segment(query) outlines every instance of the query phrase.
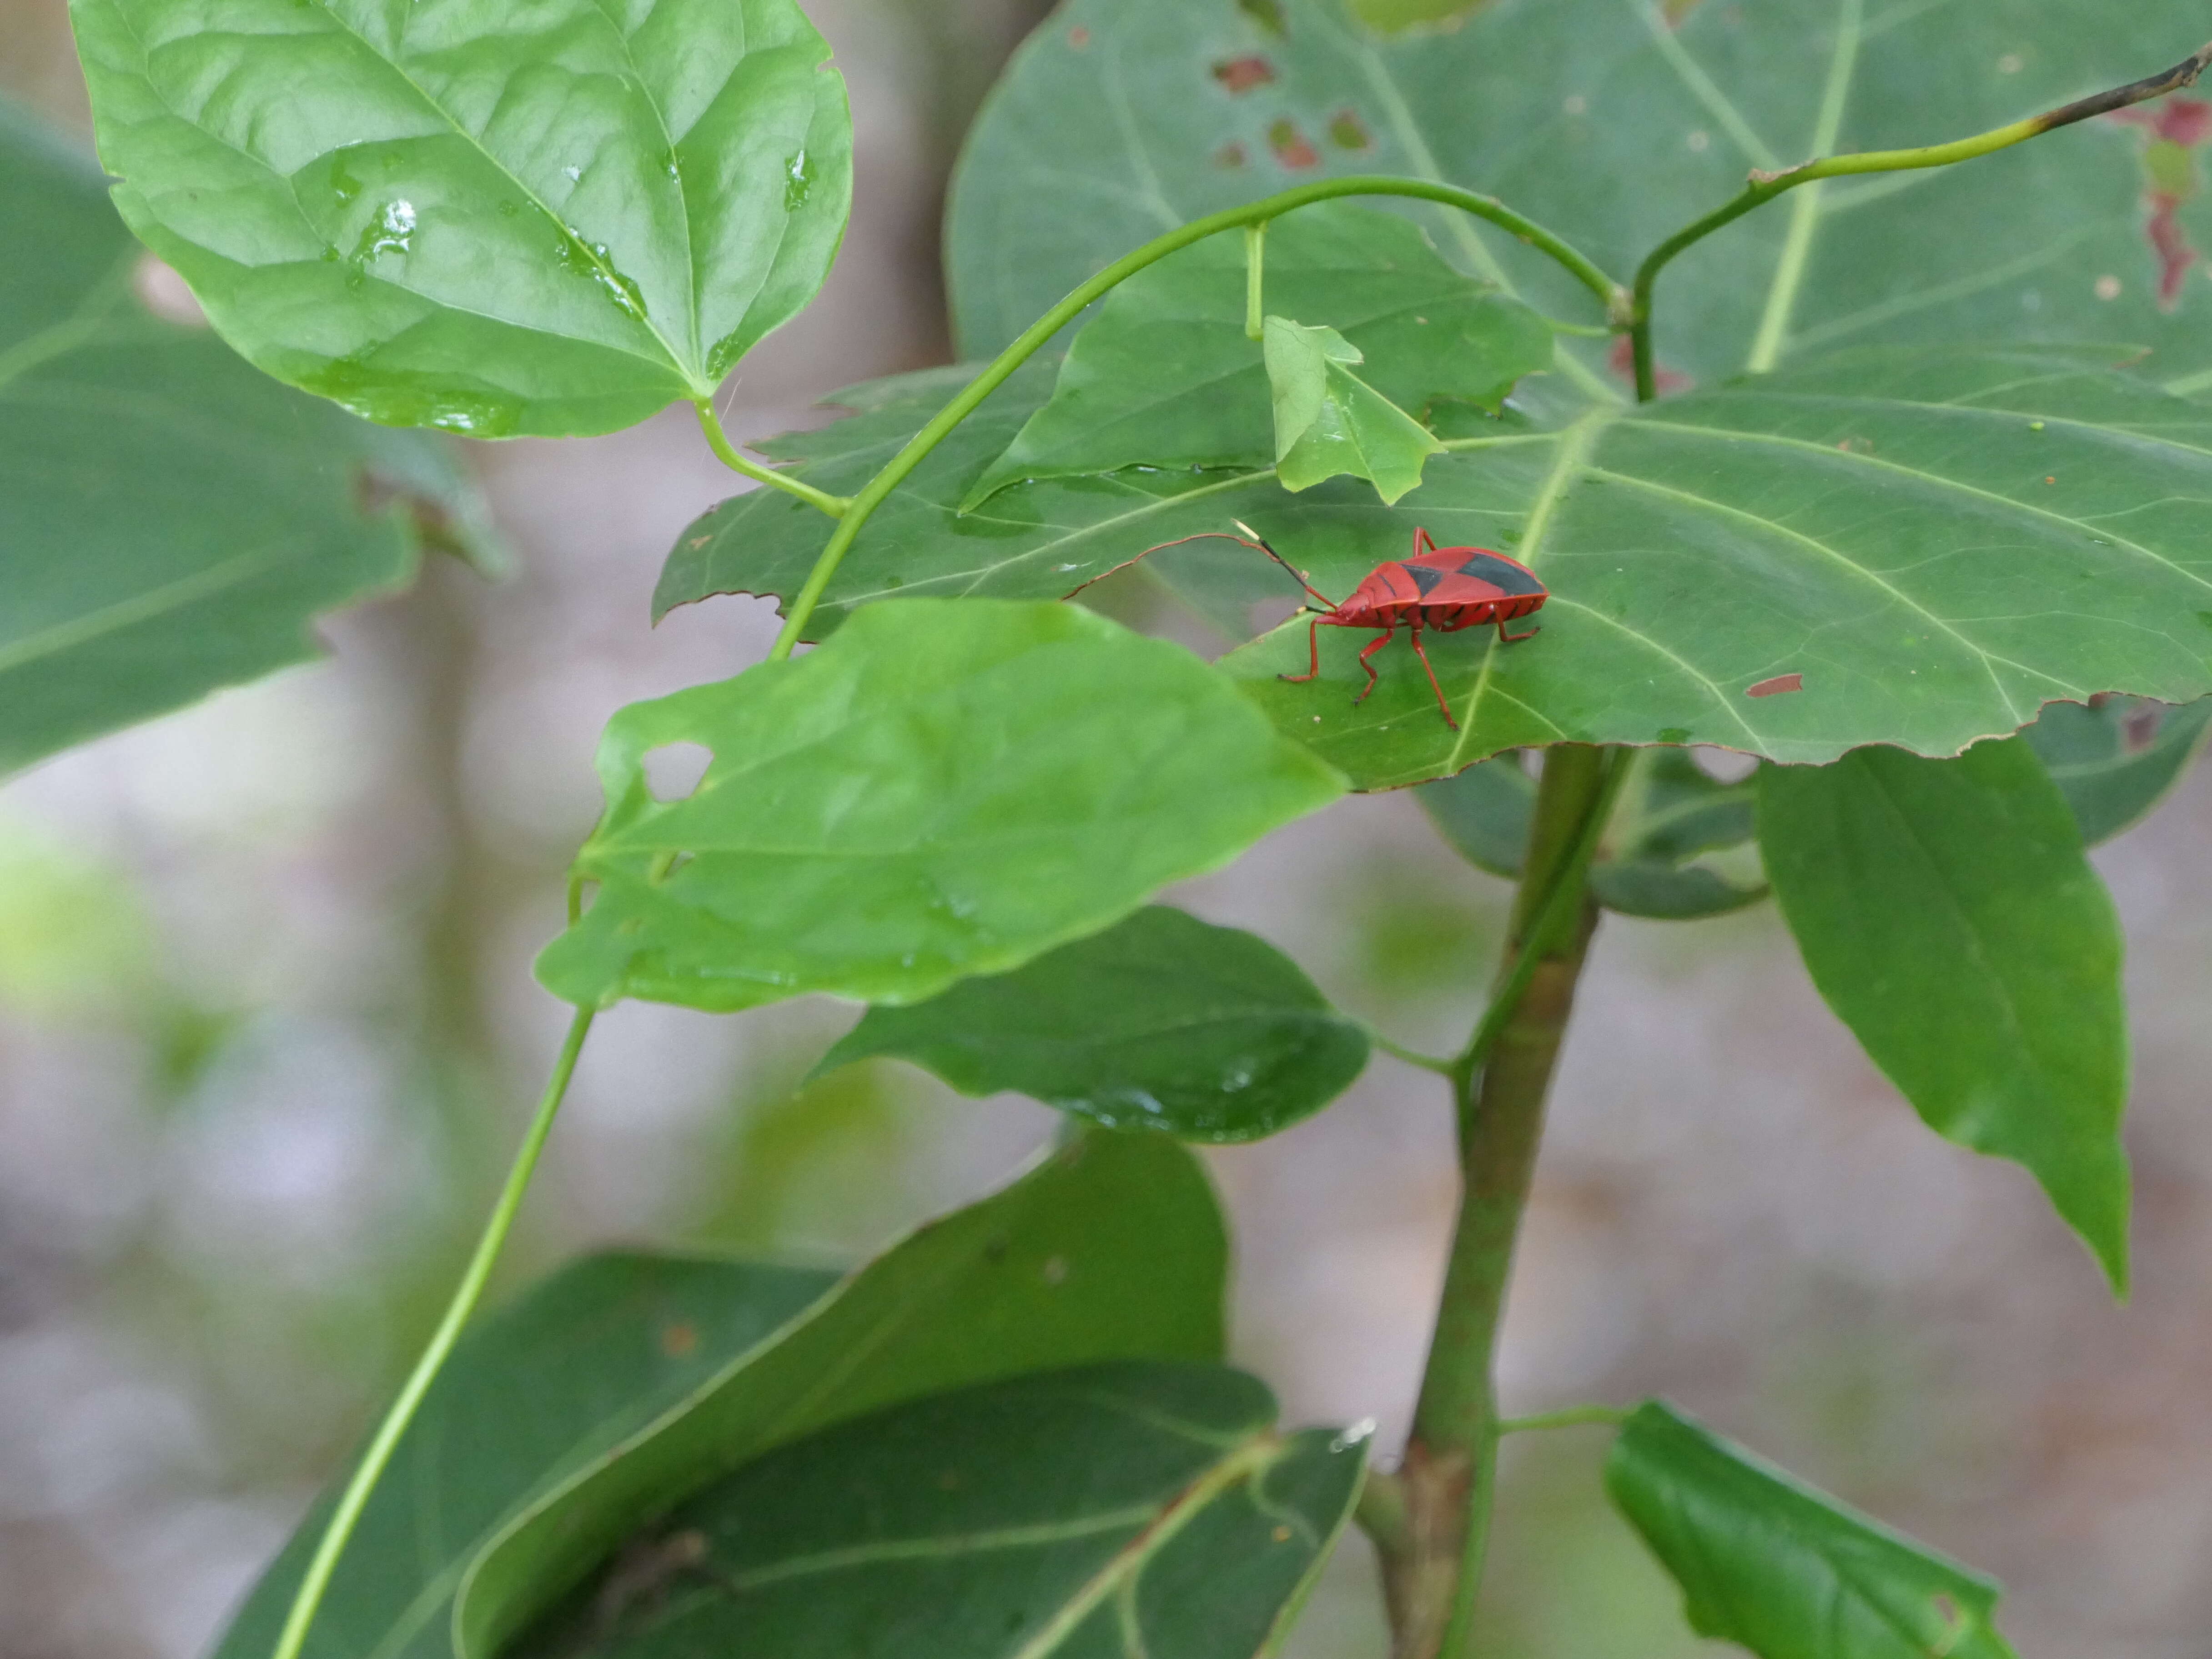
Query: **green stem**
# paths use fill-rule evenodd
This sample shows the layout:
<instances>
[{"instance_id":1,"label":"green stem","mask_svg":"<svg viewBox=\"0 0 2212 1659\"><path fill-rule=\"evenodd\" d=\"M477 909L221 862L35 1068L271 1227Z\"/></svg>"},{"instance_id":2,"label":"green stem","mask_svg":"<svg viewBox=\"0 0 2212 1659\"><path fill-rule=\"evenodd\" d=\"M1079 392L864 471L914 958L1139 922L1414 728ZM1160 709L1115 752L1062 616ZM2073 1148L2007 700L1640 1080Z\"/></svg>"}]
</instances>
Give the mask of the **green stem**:
<instances>
[{"instance_id":1,"label":"green stem","mask_svg":"<svg viewBox=\"0 0 2212 1659\"><path fill-rule=\"evenodd\" d=\"M473 1255L442 1318L351 1476L328 1522L295 1595L272 1659L297 1659L331 1579L368 1499L399 1442L476 1307L512 1227L594 1018L594 1011L580 1008L574 1018L542 1099Z\"/></svg>"},{"instance_id":2,"label":"green stem","mask_svg":"<svg viewBox=\"0 0 2212 1659\"><path fill-rule=\"evenodd\" d=\"M1583 1426L1607 1425L1617 1427L1626 1423L1632 1413L1628 1409L1599 1405L1589 1405L1498 1421L1494 1432L1500 1437L1515 1433L1551 1431Z\"/></svg>"},{"instance_id":3,"label":"green stem","mask_svg":"<svg viewBox=\"0 0 2212 1659\"><path fill-rule=\"evenodd\" d=\"M1630 315L1638 399L1648 402L1656 394L1650 324L1654 287L1660 274L1683 252L1741 217L1793 189L1827 178L1942 167L1989 155L2054 131L2191 87L2212 64L2212 42L2169 70L1970 137L1940 145L1826 157L1777 173L1754 172L1743 194L1668 239L1644 260L1635 278Z\"/></svg>"},{"instance_id":4,"label":"green stem","mask_svg":"<svg viewBox=\"0 0 2212 1659\"><path fill-rule=\"evenodd\" d=\"M1438 202L1499 225L1563 266L1606 305L1609 317L1626 315L1626 295L1600 268L1553 233L1489 197L1438 182L1377 176L1352 176L1305 185L1252 204L1200 218L1163 235L1105 268L1067 295L1024 332L920 431L853 499L799 592L792 599L784 626L769 654L771 661L790 657L831 579L868 518L930 453L1023 364L1092 304L1128 278L1177 251L1224 232L1263 222L1320 201L1354 196L1400 197Z\"/></svg>"},{"instance_id":5,"label":"green stem","mask_svg":"<svg viewBox=\"0 0 2212 1659\"><path fill-rule=\"evenodd\" d=\"M1246 227L1247 273L1247 308L1245 329L1248 337L1255 343L1264 340L1264 252L1267 221Z\"/></svg>"},{"instance_id":6,"label":"green stem","mask_svg":"<svg viewBox=\"0 0 2212 1659\"><path fill-rule=\"evenodd\" d=\"M842 518L852 505L850 498L835 496L781 472L752 461L742 454L730 440L708 398L702 398L695 404L702 432L711 449L726 466L747 477L787 493L836 520Z\"/></svg>"},{"instance_id":7,"label":"green stem","mask_svg":"<svg viewBox=\"0 0 2212 1659\"><path fill-rule=\"evenodd\" d=\"M1449 1078L1455 1075L1457 1063L1455 1060L1426 1054L1396 1043L1371 1025L1363 1021L1362 1024L1371 1046L1411 1066Z\"/></svg>"}]
</instances>

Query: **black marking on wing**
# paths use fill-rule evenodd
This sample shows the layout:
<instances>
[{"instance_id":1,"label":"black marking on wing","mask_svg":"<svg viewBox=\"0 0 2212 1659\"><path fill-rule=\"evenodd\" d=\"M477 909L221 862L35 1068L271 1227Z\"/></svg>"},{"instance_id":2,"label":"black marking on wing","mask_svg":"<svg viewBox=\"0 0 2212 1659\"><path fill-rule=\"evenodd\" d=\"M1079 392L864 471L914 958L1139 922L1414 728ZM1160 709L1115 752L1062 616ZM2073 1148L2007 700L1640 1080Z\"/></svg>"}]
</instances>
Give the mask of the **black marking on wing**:
<instances>
[{"instance_id":1,"label":"black marking on wing","mask_svg":"<svg viewBox=\"0 0 2212 1659\"><path fill-rule=\"evenodd\" d=\"M1513 561L1494 553L1479 550L1471 554L1458 568L1461 574L1491 583L1509 595L1540 595L1549 592L1534 574Z\"/></svg>"}]
</instances>

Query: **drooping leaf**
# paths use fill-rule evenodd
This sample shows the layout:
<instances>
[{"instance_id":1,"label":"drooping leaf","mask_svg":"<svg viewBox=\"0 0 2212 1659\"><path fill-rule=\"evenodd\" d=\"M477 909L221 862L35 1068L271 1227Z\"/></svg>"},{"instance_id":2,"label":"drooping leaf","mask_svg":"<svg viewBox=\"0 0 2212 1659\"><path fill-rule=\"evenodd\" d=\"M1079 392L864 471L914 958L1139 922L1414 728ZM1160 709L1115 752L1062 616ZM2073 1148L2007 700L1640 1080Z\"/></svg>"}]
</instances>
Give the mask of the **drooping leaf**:
<instances>
[{"instance_id":1,"label":"drooping leaf","mask_svg":"<svg viewBox=\"0 0 2212 1659\"><path fill-rule=\"evenodd\" d=\"M906 1007L875 1007L824 1056L817 1074L872 1056L896 1056L922 1066L969 1096L1014 1090L1114 1128L1158 1128L1185 1139L1220 1142L1258 1139L1316 1111L1350 1085L1364 1066L1370 1046L1363 1027L1334 1010L1297 965L1264 941L1243 931L1210 926L1168 907L1147 907L1108 931L1048 952L1008 975L966 980L937 998Z\"/></svg>"},{"instance_id":2,"label":"drooping leaf","mask_svg":"<svg viewBox=\"0 0 2212 1659\"><path fill-rule=\"evenodd\" d=\"M1993 1623L2001 1587L1836 1502L1656 1401L1633 1413L1615 1443L1605 1471L1608 1493L1683 1589L1688 1621L1699 1635L1737 1643L1761 1659L2012 1659L2013 1651Z\"/></svg>"},{"instance_id":3,"label":"drooping leaf","mask_svg":"<svg viewBox=\"0 0 2212 1659\"><path fill-rule=\"evenodd\" d=\"M1767 871L1816 987L1931 1127L1962 1145L2025 1164L2101 1263L2117 1291L2126 1285L2129 1174L2118 1133L2129 1082L2118 924L2108 895L2083 854L2081 833L2063 797L2024 740L1978 744L1954 761L1928 760L1877 747L1856 751L1827 768L1766 768L1760 776L1759 834Z\"/></svg>"},{"instance_id":4,"label":"drooping leaf","mask_svg":"<svg viewBox=\"0 0 2212 1659\"><path fill-rule=\"evenodd\" d=\"M1227 1244L1221 1218L1204 1175L1188 1152L1165 1137L1086 1133L1003 1192L923 1229L862 1270L776 1342L732 1363L691 1395L520 1513L477 1559L462 1590L454 1629L460 1659L488 1659L651 1519L777 1446L890 1404L1030 1371L1120 1359L1218 1362L1223 1349Z\"/></svg>"},{"instance_id":5,"label":"drooping leaf","mask_svg":"<svg viewBox=\"0 0 2212 1659\"><path fill-rule=\"evenodd\" d=\"M2212 700L2203 699L2177 708L2142 699L2113 698L2092 705L2055 703L2023 734L2064 795L2087 844L2096 845L2139 822L2179 778L2200 749L2212 715Z\"/></svg>"},{"instance_id":6,"label":"drooping leaf","mask_svg":"<svg viewBox=\"0 0 2212 1659\"><path fill-rule=\"evenodd\" d=\"M1387 506L1419 485L1424 462L1444 447L1431 434L1350 370L1363 356L1333 329L1309 327L1272 314L1265 322L1266 367L1273 393L1277 480L1286 491L1300 492L1332 477L1348 474L1369 481Z\"/></svg>"},{"instance_id":7,"label":"drooping leaf","mask_svg":"<svg viewBox=\"0 0 2212 1659\"><path fill-rule=\"evenodd\" d=\"M431 1389L340 1560L305 1650L307 1659L380 1653L388 1659L448 1659L453 1593L466 1566L503 1520L686 1398L828 1291L836 1275L814 1270L623 1253L591 1257L567 1267L469 1332ZM328 1500L316 1506L245 1602L216 1647L214 1659L267 1659L328 1515Z\"/></svg>"},{"instance_id":8,"label":"drooping leaf","mask_svg":"<svg viewBox=\"0 0 2212 1659\"><path fill-rule=\"evenodd\" d=\"M1189 653L1072 605L918 599L871 605L816 653L621 711L611 723L599 758L609 808L575 864L599 889L588 913L540 957L539 978L565 1000L601 1006L629 996L727 1012L817 991L869 1002L915 1002L969 975L1001 972L1118 920L1167 883L1224 865L1271 830L1328 804L1343 787L1329 769L1273 733L1233 687ZM650 750L689 743L715 757L690 795L665 804L653 799L643 766Z\"/></svg>"},{"instance_id":9,"label":"drooping leaf","mask_svg":"<svg viewBox=\"0 0 2212 1659\"><path fill-rule=\"evenodd\" d=\"M849 205L851 131L842 81L795 0L659 0L611 9L587 0L547 0L522 12L483 0L421 0L398 8L366 0L71 0L101 148L125 219L191 283L219 331L261 369L388 424L434 426L480 436L606 432L639 421L676 398L704 397L750 345L800 310L820 285L842 236Z\"/></svg>"},{"instance_id":10,"label":"drooping leaf","mask_svg":"<svg viewBox=\"0 0 2212 1659\"><path fill-rule=\"evenodd\" d=\"M1274 1401L1255 1379L1221 1368L1126 1364L1030 1376L896 1406L775 1450L680 1506L512 1650L520 1658L664 1659L704 1652L902 1659L920 1652L966 1655L1254 1655L1282 1632L1340 1533L1362 1482L1365 1436L1273 1432Z\"/></svg>"},{"instance_id":11,"label":"drooping leaf","mask_svg":"<svg viewBox=\"0 0 2212 1659\"><path fill-rule=\"evenodd\" d=\"M1283 453L1282 380L1247 334L1247 261L1242 235L1217 235L1163 260L1113 291L1073 342L1052 396L962 501L969 511L1012 483L1115 471L1126 466L1266 468ZM1440 258L1418 226L1401 216L1333 202L1285 219L1268 230L1263 266L1268 309L1324 323L1349 343L1370 398L1422 416L1442 399L1494 410L1516 381L1551 364L1553 332L1535 313L1462 276ZM1314 410L1297 428L1302 433L1320 415L1321 366L1313 366ZM1269 427L1269 377L1274 376L1275 424Z\"/></svg>"},{"instance_id":12,"label":"drooping leaf","mask_svg":"<svg viewBox=\"0 0 2212 1659\"><path fill-rule=\"evenodd\" d=\"M1704 774L1686 750L1659 746L1637 755L1589 872L1590 892L1604 908L1623 914L1660 919L1686 920L1728 913L1759 901L1768 890L1753 873L1711 856L1747 850L1754 836L1755 781L1723 784ZM1520 877L1534 811L1536 781L1512 754L1477 764L1453 777L1420 787L1415 796L1447 841L1478 867L1511 880Z\"/></svg>"},{"instance_id":13,"label":"drooping leaf","mask_svg":"<svg viewBox=\"0 0 2212 1659\"><path fill-rule=\"evenodd\" d=\"M0 104L0 230L15 252L0 270L0 772L313 655L311 619L352 600L403 586L415 569L415 518L436 518L442 538L464 546L478 534L482 507L447 453L430 439L385 433L269 383L204 331L160 319L138 299L132 282L143 257L107 203L98 168Z\"/></svg>"},{"instance_id":14,"label":"drooping leaf","mask_svg":"<svg viewBox=\"0 0 2212 1659\"><path fill-rule=\"evenodd\" d=\"M1449 28L1379 39L1354 18L1389 25L1435 9L1425 0L1288 0L1260 9L1173 0L1078 0L1057 11L1018 55L972 131L953 189L947 264L961 349L987 356L1107 261L1173 225L1324 176L1376 173L1438 178L1494 195L1547 225L1622 280L1662 239L1740 192L1750 167L1776 168L1826 153L1920 145L1966 137L2160 70L2191 52L2208 31L2194 0L2144 0L2125 6L2002 0L1962 5L1767 0L1755 6L1618 0L1492 0ZM1839 345L2014 338L2148 343L2157 376L2201 374L2212 362L2212 291L2200 251L2212 250L2205 99L2194 94L2058 133L1968 166L1819 185L1735 224L1674 265L1658 289L1661 362L1705 384L1749 365ZM1503 232L1442 207L1411 209L1462 269L1522 292L1551 315L1598 324L1591 295ZM1588 382L1626 387L1596 343L1577 343Z\"/></svg>"}]
</instances>

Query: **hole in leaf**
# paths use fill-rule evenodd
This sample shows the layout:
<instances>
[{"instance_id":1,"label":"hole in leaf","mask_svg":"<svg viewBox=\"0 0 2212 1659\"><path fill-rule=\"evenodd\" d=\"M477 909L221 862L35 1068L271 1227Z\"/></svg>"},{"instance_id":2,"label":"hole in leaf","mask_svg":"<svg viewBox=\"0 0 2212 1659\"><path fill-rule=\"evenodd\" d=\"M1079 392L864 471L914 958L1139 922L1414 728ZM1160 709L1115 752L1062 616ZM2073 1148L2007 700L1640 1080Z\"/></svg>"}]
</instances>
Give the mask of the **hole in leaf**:
<instances>
[{"instance_id":1,"label":"hole in leaf","mask_svg":"<svg viewBox=\"0 0 2212 1659\"><path fill-rule=\"evenodd\" d=\"M1726 786L1742 782L1755 771L1759 763L1756 757L1717 747L1699 745L1690 750L1692 761L1700 772L1715 781Z\"/></svg>"},{"instance_id":2,"label":"hole in leaf","mask_svg":"<svg viewBox=\"0 0 2212 1659\"><path fill-rule=\"evenodd\" d=\"M681 742L659 746L645 754L641 765L648 789L655 800L666 803L687 798L697 787L713 758L712 750L696 743Z\"/></svg>"},{"instance_id":3,"label":"hole in leaf","mask_svg":"<svg viewBox=\"0 0 2212 1659\"><path fill-rule=\"evenodd\" d=\"M1255 54L1217 62L1212 68L1212 77L1232 95L1242 95L1273 82L1277 77L1273 66L1266 58Z\"/></svg>"},{"instance_id":4,"label":"hole in leaf","mask_svg":"<svg viewBox=\"0 0 2212 1659\"><path fill-rule=\"evenodd\" d=\"M1280 118L1271 125L1267 134L1270 149L1279 163L1288 170L1303 170L1317 167L1322 158L1295 123L1287 118Z\"/></svg>"},{"instance_id":5,"label":"hole in leaf","mask_svg":"<svg viewBox=\"0 0 2212 1659\"><path fill-rule=\"evenodd\" d=\"M132 274L133 292L148 310L165 321L202 328L209 326L205 313L181 276L164 262L149 253L138 258Z\"/></svg>"},{"instance_id":6,"label":"hole in leaf","mask_svg":"<svg viewBox=\"0 0 2212 1659\"><path fill-rule=\"evenodd\" d=\"M1251 603L1247 608L1247 617L1255 633L1269 632L1290 620L1302 608L1299 599L1287 596L1271 595Z\"/></svg>"}]
</instances>

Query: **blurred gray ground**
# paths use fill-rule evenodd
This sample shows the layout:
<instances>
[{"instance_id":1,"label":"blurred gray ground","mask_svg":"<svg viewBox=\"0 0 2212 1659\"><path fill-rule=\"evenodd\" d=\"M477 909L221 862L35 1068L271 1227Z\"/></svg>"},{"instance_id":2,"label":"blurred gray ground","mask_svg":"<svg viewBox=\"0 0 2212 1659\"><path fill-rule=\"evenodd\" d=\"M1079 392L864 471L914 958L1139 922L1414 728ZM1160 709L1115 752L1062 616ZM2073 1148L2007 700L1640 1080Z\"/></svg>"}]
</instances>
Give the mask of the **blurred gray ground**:
<instances>
[{"instance_id":1,"label":"blurred gray ground","mask_svg":"<svg viewBox=\"0 0 2212 1659\"><path fill-rule=\"evenodd\" d=\"M428 1328L542 1077L564 1015L528 979L529 957L559 925L561 868L595 812L591 746L617 706L741 667L771 636L764 605L719 599L648 629L646 605L662 554L692 514L732 485L674 416L612 439L478 452L523 569L499 587L441 564L415 595L335 620L332 659L67 756L0 788L0 1659L182 1659L198 1651L379 1403ZM1771 910L1690 927L1607 921L1585 986L1516 1285L1504 1367L1514 1409L1663 1392L1798 1470L2010 1583L2008 1624L2024 1653L2204 1659L2212 1617L2212 1117L2206 1114L2212 781L2202 776L2100 858L2129 924L2139 1079L2129 1132L2139 1187L2136 1301L2118 1310L2023 1174L1945 1146L1923 1131L1817 1001ZM629 1006L602 1022L506 1280L601 1242L684 1240L834 1264L1003 1179L1054 1127L1024 1101L965 1102L895 1065L793 1088L848 1012L815 1003L726 1020ZM1381 1059L1348 1099L1273 1142L1209 1157L1239 1229L1238 1354L1279 1387L1293 1421L1379 1417L1386 1446L1403 1433L1453 1199L1446 1114L1431 1079ZM855 228L823 302L750 362L729 395L741 436L813 420L811 399L846 382L942 359L933 224L953 143L1029 1L815 0L854 86L860 165ZM1453 859L1407 797L1355 799L1177 896L1198 914L1261 932L1401 1041L1443 1048L1464 1034L1496 940L1505 891ZM1669 1659L1696 1653L1670 1592L1601 1501L1593 1431L1514 1443L1495 1574L1498 1654L1547 1659ZM69 119L82 110L58 0L0 0L0 82ZM1304 1658L1380 1652L1378 1621L1356 1540L1308 1617Z\"/></svg>"}]
</instances>

